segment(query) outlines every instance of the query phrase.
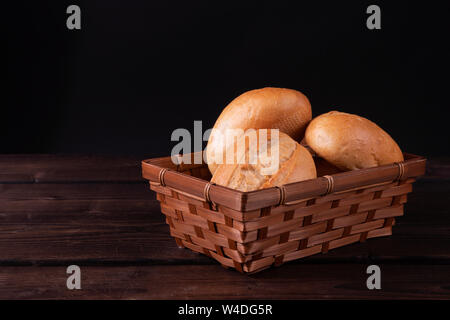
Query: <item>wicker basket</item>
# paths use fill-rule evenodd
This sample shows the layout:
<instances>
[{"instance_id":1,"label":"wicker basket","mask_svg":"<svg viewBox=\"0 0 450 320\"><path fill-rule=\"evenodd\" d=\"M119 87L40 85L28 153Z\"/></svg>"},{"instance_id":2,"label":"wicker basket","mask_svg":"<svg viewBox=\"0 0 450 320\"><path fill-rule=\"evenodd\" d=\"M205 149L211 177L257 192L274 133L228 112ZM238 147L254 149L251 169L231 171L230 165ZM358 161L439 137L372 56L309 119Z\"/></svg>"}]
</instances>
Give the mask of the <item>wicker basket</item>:
<instances>
[{"instance_id":1,"label":"wicker basket","mask_svg":"<svg viewBox=\"0 0 450 320\"><path fill-rule=\"evenodd\" d=\"M403 208L416 177L424 174L426 158L405 153L405 162L371 168L326 175L315 179L285 185L279 188L272 188L248 192L242 192L209 183L211 176L206 165L179 163L175 165L170 157L150 159L142 162L143 177L150 180L150 188L155 191L171 233L179 247L185 247L214 258L224 266L235 268L240 272L251 273L260 271L273 265L277 266L285 262L316 254L356 242L362 242L369 238L391 235L395 217L403 215ZM316 163L319 175L327 173L326 169L317 158Z\"/></svg>"}]
</instances>

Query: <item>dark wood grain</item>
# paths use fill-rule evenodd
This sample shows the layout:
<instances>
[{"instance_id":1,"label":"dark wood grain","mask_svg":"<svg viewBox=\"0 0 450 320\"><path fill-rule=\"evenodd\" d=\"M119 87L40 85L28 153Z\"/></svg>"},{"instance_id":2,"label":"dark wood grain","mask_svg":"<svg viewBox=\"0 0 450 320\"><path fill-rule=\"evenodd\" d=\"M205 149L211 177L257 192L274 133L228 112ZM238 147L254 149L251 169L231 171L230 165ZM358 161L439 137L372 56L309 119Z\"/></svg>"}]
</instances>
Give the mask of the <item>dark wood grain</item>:
<instances>
[{"instance_id":1,"label":"dark wood grain","mask_svg":"<svg viewBox=\"0 0 450 320\"><path fill-rule=\"evenodd\" d=\"M450 180L450 157L435 157L430 159L431 160L427 162L426 175L421 179L428 180Z\"/></svg>"},{"instance_id":2,"label":"dark wood grain","mask_svg":"<svg viewBox=\"0 0 450 320\"><path fill-rule=\"evenodd\" d=\"M141 174L140 161L149 157L144 155L140 156L118 157L91 155L93 156L67 155L0 155L0 183L40 183L83 182L142 182ZM439 158L433 158L427 161L427 174L421 179L430 180L450 180L450 157L441 157Z\"/></svg>"},{"instance_id":3,"label":"dark wood grain","mask_svg":"<svg viewBox=\"0 0 450 320\"><path fill-rule=\"evenodd\" d=\"M88 212L93 213L117 211L150 212L154 211L156 203L154 194L149 189L148 184L144 183L135 184L113 183L92 183L60 184L36 183L34 184L0 184L0 213L20 213L55 212L59 213L70 212Z\"/></svg>"},{"instance_id":4,"label":"dark wood grain","mask_svg":"<svg viewBox=\"0 0 450 320\"><path fill-rule=\"evenodd\" d=\"M148 219L142 214L110 214L98 216L93 218L82 215L78 218L71 214L65 216L68 220L62 223L63 217L55 222L53 214L44 222L37 221L22 223L12 223L2 224L0 228L0 265L23 264L50 264L85 263L96 264L110 262L137 264L144 263L211 263L207 257L176 247L175 242L168 234L169 230L165 224L154 219Z\"/></svg>"},{"instance_id":5,"label":"dark wood grain","mask_svg":"<svg viewBox=\"0 0 450 320\"><path fill-rule=\"evenodd\" d=\"M81 262L162 263L213 263L210 259L187 250L179 250L170 236L158 203L145 184L47 184L15 185L0 185L0 200L2 204L0 208L0 264L20 263L49 264L66 264L70 262ZM428 192L424 191L417 196L412 195L404 217L399 218L392 237L387 239L374 239L361 244L344 247L324 255L319 255L301 260L307 263L324 262L343 262L368 261L377 262L386 260L409 261L424 258L449 262L450 232L450 216L439 204L433 203L436 209L428 212L426 203L421 203ZM441 183L441 189L450 188L450 183ZM432 187L430 193L437 192Z\"/></svg>"},{"instance_id":6,"label":"dark wood grain","mask_svg":"<svg viewBox=\"0 0 450 320\"><path fill-rule=\"evenodd\" d=\"M66 182L142 182L141 174L140 163L144 156L115 157L107 156L54 155L0 155L0 183L33 183Z\"/></svg>"},{"instance_id":7,"label":"dark wood grain","mask_svg":"<svg viewBox=\"0 0 450 320\"><path fill-rule=\"evenodd\" d=\"M206 298L242 299L255 298L270 299L327 298L449 298L450 278L450 211L447 206L450 189L450 158L430 159L427 166L427 175L417 181L405 209L405 216L398 218L391 237L374 239L289 263L279 268L270 269L251 276L244 276L234 271L224 269L211 259L186 249L179 249L170 235L154 195L141 177L139 164L142 157L113 158L105 156L9 155L0 157L0 298L75 298L176 299ZM383 274L383 290L376 292L365 289L365 269L369 263L381 265ZM83 291L68 291L65 286L65 268L71 264L81 265L83 272Z\"/></svg>"},{"instance_id":8,"label":"dark wood grain","mask_svg":"<svg viewBox=\"0 0 450 320\"><path fill-rule=\"evenodd\" d=\"M81 290L67 290L66 285L66 267L0 267L0 298L31 299L212 299L325 299L329 298L350 299L450 299L450 274L447 266L381 265L382 275L382 290L368 290L366 286L366 264L300 265L287 264L280 268L275 268L251 276L243 275L231 270L226 270L217 265L199 266L186 265L178 266L143 266L127 267L81 266Z\"/></svg>"}]
</instances>

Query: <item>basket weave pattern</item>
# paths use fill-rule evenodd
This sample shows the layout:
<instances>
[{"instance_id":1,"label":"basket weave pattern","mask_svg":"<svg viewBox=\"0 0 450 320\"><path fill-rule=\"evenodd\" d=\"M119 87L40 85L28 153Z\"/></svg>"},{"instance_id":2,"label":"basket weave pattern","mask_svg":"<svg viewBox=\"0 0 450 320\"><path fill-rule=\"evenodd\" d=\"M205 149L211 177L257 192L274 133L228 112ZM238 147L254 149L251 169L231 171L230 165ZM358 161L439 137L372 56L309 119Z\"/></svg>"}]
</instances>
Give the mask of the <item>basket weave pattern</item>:
<instances>
[{"instance_id":1,"label":"basket weave pattern","mask_svg":"<svg viewBox=\"0 0 450 320\"><path fill-rule=\"evenodd\" d=\"M188 189L181 190L167 185L161 180L161 170L158 179L150 179L150 188L156 192L163 213L170 228L170 233L175 239L178 246L187 248L214 258L226 267L231 267L246 273L257 272L273 265L278 266L285 262L320 253L325 253L332 249L371 238L390 235L397 216L402 216L407 196L412 190L413 176L365 186L357 186L353 188L320 196L245 211L233 209L219 203L212 202L209 198L189 193ZM192 176L208 181L210 177L207 165L198 165L175 168L184 175Z\"/></svg>"}]
</instances>

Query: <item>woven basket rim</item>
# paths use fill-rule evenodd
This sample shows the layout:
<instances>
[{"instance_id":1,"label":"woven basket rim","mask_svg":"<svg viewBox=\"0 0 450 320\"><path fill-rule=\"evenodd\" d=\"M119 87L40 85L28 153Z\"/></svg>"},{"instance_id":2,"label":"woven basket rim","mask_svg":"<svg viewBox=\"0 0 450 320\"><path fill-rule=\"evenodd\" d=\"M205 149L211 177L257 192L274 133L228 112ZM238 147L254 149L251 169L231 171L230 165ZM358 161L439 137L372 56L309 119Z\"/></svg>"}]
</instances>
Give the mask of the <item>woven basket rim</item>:
<instances>
[{"instance_id":1,"label":"woven basket rim","mask_svg":"<svg viewBox=\"0 0 450 320\"><path fill-rule=\"evenodd\" d=\"M308 180L287 184L281 188L275 187L247 192L240 191L217 185L211 185L209 181L185 174L178 171L186 168L183 163L174 164L171 157L161 157L142 160L142 174L144 178L154 183L160 183L160 174L162 170L166 171L164 175L165 185L188 194L195 198L201 198L216 204L224 206L237 211L244 212L261 209L261 208L279 205L283 197L286 205L290 205L313 198L324 196L330 192L330 180L333 184L332 193L346 192L354 189L365 188L391 182L400 179L406 179L423 175L425 171L426 157L404 153L405 161L376 167L343 172ZM186 165L190 168L198 168L206 164ZM207 186L208 196L206 199L204 190Z\"/></svg>"}]
</instances>

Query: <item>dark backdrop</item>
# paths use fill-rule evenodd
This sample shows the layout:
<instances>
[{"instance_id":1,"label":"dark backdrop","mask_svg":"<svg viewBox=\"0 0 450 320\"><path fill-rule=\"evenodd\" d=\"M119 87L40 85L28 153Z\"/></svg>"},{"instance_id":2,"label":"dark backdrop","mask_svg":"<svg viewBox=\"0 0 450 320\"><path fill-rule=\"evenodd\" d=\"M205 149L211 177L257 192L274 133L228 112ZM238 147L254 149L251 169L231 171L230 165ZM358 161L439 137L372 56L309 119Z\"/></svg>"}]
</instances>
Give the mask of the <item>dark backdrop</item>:
<instances>
[{"instance_id":1,"label":"dark backdrop","mask_svg":"<svg viewBox=\"0 0 450 320\"><path fill-rule=\"evenodd\" d=\"M333 109L359 114L372 120L388 131L405 151L426 155L447 155L449 138L447 123L449 70L447 43L449 38L448 6L444 2L374 1L297 1L290 3L259 1L236 2L224 1L73 1L31 1L13 5L2 4L2 20L6 34L6 97L3 101L0 153L40 153L57 152L168 155L174 143L170 141L171 131L181 127L192 130L194 120L203 120L205 128L212 126L221 109L235 97L246 90L268 86L288 87L300 90L310 98L314 116ZM66 28L66 6L77 3L82 9L82 30L72 32ZM369 4L379 4L382 12L382 30L371 31L366 28L366 9Z\"/></svg>"}]
</instances>

